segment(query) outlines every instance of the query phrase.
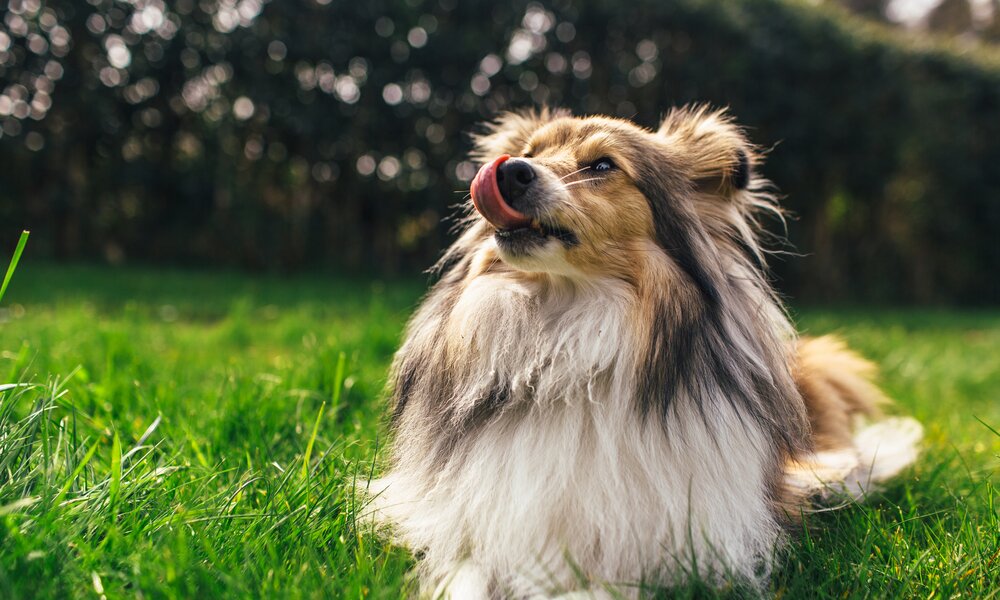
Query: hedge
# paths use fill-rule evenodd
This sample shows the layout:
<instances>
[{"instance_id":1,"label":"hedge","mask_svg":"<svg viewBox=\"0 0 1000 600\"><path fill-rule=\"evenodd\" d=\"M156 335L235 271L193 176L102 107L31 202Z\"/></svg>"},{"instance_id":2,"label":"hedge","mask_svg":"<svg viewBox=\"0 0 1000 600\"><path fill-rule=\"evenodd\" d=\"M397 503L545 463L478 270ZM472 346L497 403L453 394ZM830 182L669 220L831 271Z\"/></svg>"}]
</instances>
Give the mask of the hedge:
<instances>
[{"instance_id":1,"label":"hedge","mask_svg":"<svg viewBox=\"0 0 1000 600\"><path fill-rule=\"evenodd\" d=\"M779 186L796 218L787 226L791 244L774 261L776 280L783 291L803 301L858 301L986 304L1000 301L1000 167L1000 61L994 49L969 50L921 40L858 19L831 6L792 1L608 0L501 3L457 0L336 3L310 1L177 2L146 19L134 6L108 0L59 0L35 9L32 3L13 2L3 30L9 42L0 55L0 152L0 239L14 240L21 228L33 229L33 253L68 259L234 265L275 270L332 268L408 274L430 264L451 238L442 220L464 193L475 167L463 159L475 124L507 109L543 104L625 116L652 127L667 106L694 101L729 106L755 142L771 150L764 172Z\"/></svg>"}]
</instances>

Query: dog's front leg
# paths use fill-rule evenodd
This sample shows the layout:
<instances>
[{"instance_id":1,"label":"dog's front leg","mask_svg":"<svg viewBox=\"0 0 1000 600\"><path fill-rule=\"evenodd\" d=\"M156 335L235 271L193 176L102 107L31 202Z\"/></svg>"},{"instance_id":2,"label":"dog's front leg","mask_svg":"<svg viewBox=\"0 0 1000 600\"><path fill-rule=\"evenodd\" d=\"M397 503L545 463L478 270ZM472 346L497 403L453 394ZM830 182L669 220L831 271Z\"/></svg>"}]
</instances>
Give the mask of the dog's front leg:
<instances>
[{"instance_id":1,"label":"dog's front leg","mask_svg":"<svg viewBox=\"0 0 1000 600\"><path fill-rule=\"evenodd\" d=\"M431 597L435 600L490 600L490 581L488 576L479 565L469 559L457 564L445 578L438 583Z\"/></svg>"}]
</instances>

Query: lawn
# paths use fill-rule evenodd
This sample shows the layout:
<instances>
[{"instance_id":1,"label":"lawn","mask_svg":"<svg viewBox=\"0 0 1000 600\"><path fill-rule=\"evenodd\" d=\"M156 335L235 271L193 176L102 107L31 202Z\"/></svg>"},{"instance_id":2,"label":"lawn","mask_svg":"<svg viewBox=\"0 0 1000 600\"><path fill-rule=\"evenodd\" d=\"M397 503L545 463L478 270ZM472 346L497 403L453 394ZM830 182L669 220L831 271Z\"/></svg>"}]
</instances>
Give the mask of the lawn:
<instances>
[{"instance_id":1,"label":"lawn","mask_svg":"<svg viewBox=\"0 0 1000 600\"><path fill-rule=\"evenodd\" d=\"M0 391L0 598L402 597L413 587L405 574L412 563L406 552L371 536L356 518L360 510L354 493L378 468L376 457L383 429L381 387L403 325L426 284L418 276L405 282L325 276L278 278L216 272L55 266L21 264L0 307L0 383L30 383ZM837 332L883 367L883 382L903 413L915 415L926 427L926 449L917 466L865 505L810 517L807 527L797 530L788 556L774 578L772 593L782 597L987 597L1000 595L1000 477L1000 410L1000 311L844 309L798 309L797 320L807 333ZM688 595L712 595L694 587Z\"/></svg>"}]
</instances>

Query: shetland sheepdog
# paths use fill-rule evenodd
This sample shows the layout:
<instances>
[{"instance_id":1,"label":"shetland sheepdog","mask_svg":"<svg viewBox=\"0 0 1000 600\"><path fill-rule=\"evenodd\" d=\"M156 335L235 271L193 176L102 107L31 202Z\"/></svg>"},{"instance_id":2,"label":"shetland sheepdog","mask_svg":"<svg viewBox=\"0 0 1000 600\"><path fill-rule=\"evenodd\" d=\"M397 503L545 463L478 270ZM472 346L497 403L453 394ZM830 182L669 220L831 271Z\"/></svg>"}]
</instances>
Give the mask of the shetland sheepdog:
<instances>
[{"instance_id":1,"label":"shetland sheepdog","mask_svg":"<svg viewBox=\"0 0 1000 600\"><path fill-rule=\"evenodd\" d=\"M884 396L872 382L873 366L833 338L799 339L767 276L761 215L781 215L769 182L757 174L762 155L723 111L691 107L671 110L655 132L623 120L546 111L502 115L475 139L474 157L481 162L460 236L436 266L441 275L410 322L390 376L392 445L386 475L369 486L375 518L418 555L419 594L426 598L640 597L642 586L674 586L696 579L713 585L764 586L792 525L821 498L859 497L915 460L921 428L913 419L879 417Z\"/></svg>"}]
</instances>

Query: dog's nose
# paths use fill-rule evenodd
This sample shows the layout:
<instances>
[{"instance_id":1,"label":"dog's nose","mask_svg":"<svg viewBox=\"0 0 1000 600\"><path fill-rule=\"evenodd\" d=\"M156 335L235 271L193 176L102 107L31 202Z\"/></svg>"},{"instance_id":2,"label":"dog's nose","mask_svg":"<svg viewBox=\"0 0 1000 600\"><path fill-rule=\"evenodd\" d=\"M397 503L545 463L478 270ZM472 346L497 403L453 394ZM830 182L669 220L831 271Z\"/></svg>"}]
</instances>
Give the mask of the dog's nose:
<instances>
[{"instance_id":1,"label":"dog's nose","mask_svg":"<svg viewBox=\"0 0 1000 600\"><path fill-rule=\"evenodd\" d=\"M512 158L503 162L497 170L497 184L500 192L506 202L512 206L516 205L517 200L521 198L529 188L536 177L535 173L530 163L524 159Z\"/></svg>"}]
</instances>

